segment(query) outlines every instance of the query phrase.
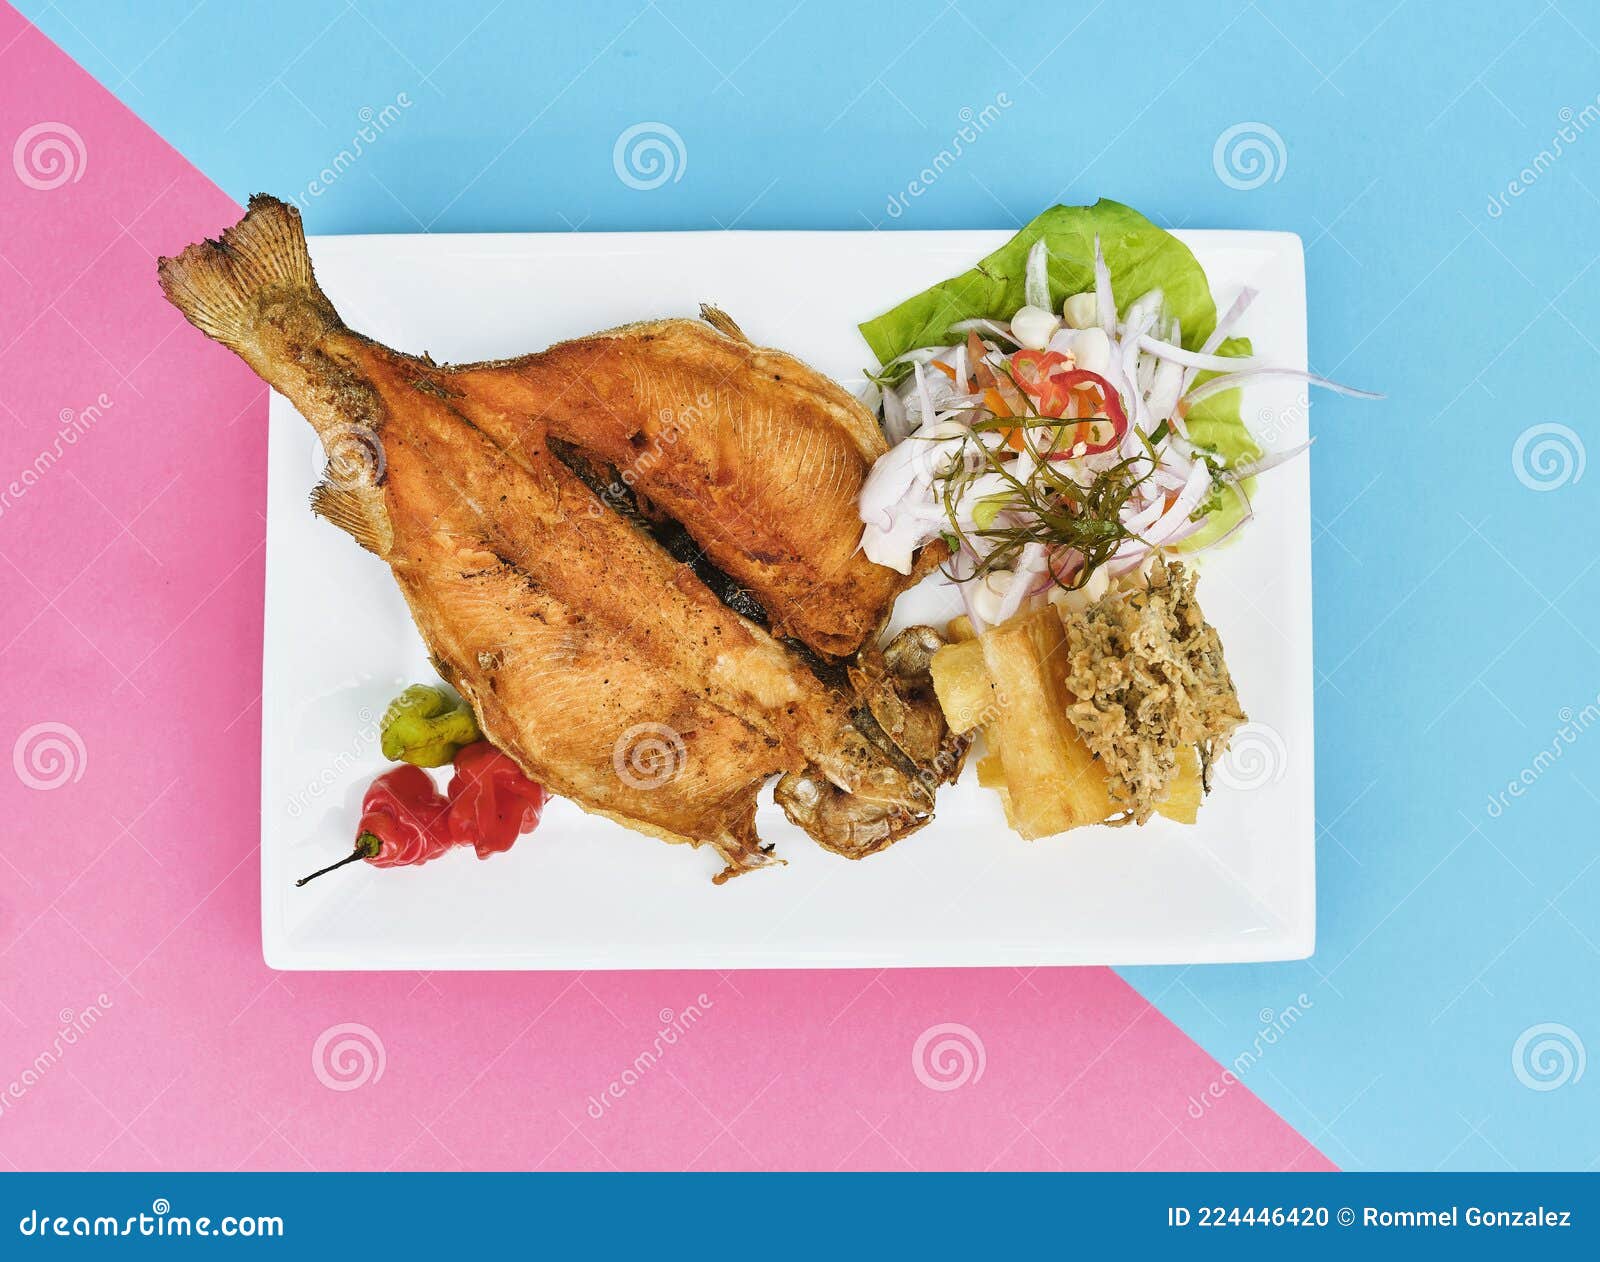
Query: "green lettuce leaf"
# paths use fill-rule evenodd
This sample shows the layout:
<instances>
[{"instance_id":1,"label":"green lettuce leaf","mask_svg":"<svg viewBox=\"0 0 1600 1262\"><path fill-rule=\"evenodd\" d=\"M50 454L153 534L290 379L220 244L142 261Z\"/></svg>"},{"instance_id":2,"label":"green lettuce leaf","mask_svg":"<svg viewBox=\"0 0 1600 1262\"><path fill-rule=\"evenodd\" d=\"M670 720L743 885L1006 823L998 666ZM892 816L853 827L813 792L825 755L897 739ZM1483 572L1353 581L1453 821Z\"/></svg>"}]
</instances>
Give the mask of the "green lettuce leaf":
<instances>
[{"instance_id":1,"label":"green lettuce leaf","mask_svg":"<svg viewBox=\"0 0 1600 1262\"><path fill-rule=\"evenodd\" d=\"M1034 242L1043 238L1049 247L1049 275L1052 305L1057 307L1069 295L1093 290L1094 239L1099 236L1120 312L1153 287L1163 291L1167 313L1179 318L1184 346L1197 349L1216 325L1216 309L1204 271L1187 246L1131 208L1103 198L1092 206L1055 206L1043 212L1007 243L968 271L920 293L859 328L881 364L913 348L946 345L955 340L949 325L975 317L1008 320L1024 302L1026 258Z\"/></svg>"}]
</instances>

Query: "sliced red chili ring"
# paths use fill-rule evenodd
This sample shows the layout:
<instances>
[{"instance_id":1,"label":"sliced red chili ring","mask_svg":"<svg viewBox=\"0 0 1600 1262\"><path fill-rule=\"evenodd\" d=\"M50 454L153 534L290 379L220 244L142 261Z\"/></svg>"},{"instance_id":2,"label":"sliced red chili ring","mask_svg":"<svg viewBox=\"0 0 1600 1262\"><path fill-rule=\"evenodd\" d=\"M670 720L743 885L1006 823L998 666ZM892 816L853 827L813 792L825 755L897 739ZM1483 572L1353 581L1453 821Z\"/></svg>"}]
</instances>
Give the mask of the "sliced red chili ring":
<instances>
[{"instance_id":1,"label":"sliced red chili ring","mask_svg":"<svg viewBox=\"0 0 1600 1262\"><path fill-rule=\"evenodd\" d=\"M1061 352L1024 349L1013 354L1010 360L1014 379L1036 402L1043 417L1065 419L1081 419L1083 423L1074 429L1072 442L1066 450L1052 455L1052 459L1066 459L1076 455L1100 454L1117 448L1128 430L1128 420L1118 392L1108 379L1090 370L1062 367L1072 362ZM1091 410L1079 413L1079 404Z\"/></svg>"},{"instance_id":2,"label":"sliced red chili ring","mask_svg":"<svg viewBox=\"0 0 1600 1262\"><path fill-rule=\"evenodd\" d=\"M1054 374L1049 379L1050 385L1059 390L1061 398L1058 412L1070 414L1075 396L1096 392L1099 396L1095 414L1082 418L1084 423L1075 428L1073 441L1066 451L1053 454L1051 459L1066 459L1078 455L1102 454L1119 446L1128 429L1127 415L1116 389L1106 378L1090 370L1074 369ZM1109 436L1101 436L1101 431L1109 425Z\"/></svg>"}]
</instances>

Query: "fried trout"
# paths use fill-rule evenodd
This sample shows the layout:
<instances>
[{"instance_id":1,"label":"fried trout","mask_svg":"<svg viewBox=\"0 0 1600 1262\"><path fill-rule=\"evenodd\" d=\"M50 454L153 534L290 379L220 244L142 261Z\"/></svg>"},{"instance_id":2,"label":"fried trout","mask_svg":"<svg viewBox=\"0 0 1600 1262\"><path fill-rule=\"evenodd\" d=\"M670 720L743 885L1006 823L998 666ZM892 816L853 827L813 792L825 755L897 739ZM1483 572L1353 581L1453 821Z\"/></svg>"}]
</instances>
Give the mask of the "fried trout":
<instances>
[{"instance_id":1,"label":"fried trout","mask_svg":"<svg viewBox=\"0 0 1600 1262\"><path fill-rule=\"evenodd\" d=\"M330 460L311 507L389 565L439 670L473 707L485 735L556 795L666 841L713 845L726 864L717 880L777 861L755 835L756 794L770 776L784 774L778 801L824 846L855 858L882 848L930 818L936 773L892 742L858 693L831 682L776 637L793 636L824 661L873 642L904 579L856 554L855 494L883 439L846 392L789 357L750 346L728 322L656 321L585 338L519 360L451 367L391 350L349 329L316 283L296 208L258 195L239 224L158 264L163 291L192 324L239 355L309 420ZM551 450L564 443L624 471L641 500L682 524L702 550L766 606L770 628L737 613Z\"/></svg>"}]
</instances>

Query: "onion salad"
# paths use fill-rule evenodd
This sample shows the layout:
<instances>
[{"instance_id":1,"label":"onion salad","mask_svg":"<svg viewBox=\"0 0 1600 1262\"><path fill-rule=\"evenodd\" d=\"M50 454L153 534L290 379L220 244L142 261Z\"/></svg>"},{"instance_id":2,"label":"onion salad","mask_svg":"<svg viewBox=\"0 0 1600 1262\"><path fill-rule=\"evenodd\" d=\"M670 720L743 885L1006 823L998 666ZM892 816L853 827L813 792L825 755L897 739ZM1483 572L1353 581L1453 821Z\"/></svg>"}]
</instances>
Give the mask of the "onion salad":
<instances>
[{"instance_id":1,"label":"onion salad","mask_svg":"<svg viewBox=\"0 0 1600 1262\"><path fill-rule=\"evenodd\" d=\"M1191 438L1186 418L1206 400L1258 378L1286 377L1360 398L1382 397L1238 353L1228 338L1257 294L1245 288L1197 349L1184 349L1182 324L1157 287L1128 298L1114 291L1098 235L1094 238L1093 288L1066 296L1059 308L1051 301L1049 246L1036 239L1026 255L1023 303L1007 320L974 317L948 326L959 339L945 346L913 348L893 358L873 377L869 392L891 447L871 469L859 499L864 554L878 563L909 574L918 549L942 537L951 551L945 566L979 632L1047 599L1080 606L1099 598L1111 583L1148 565L1161 550L1202 542L1213 547L1250 520L1249 481L1303 452L1306 448L1233 460Z\"/></svg>"}]
</instances>

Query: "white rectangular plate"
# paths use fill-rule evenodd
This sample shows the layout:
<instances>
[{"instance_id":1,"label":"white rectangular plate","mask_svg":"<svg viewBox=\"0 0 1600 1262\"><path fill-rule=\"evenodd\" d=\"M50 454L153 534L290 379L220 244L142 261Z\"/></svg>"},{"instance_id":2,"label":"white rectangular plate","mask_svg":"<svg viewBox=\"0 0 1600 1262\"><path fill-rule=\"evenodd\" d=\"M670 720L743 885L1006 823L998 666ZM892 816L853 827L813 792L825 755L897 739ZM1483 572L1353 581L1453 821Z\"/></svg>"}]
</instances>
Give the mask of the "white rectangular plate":
<instances>
[{"instance_id":1,"label":"white rectangular plate","mask_svg":"<svg viewBox=\"0 0 1600 1262\"><path fill-rule=\"evenodd\" d=\"M365 786L386 766L377 747L377 717L401 686L434 677L388 568L306 508L321 462L311 427L276 393L271 399L263 720L262 931L266 962L280 969L690 968L1190 963L1303 958L1314 943L1313 691L1308 460L1294 461L1261 480L1255 524L1204 561L1201 601L1219 632L1251 722L1194 827L1094 828L1031 844L1016 837L970 765L961 783L942 791L933 824L882 854L854 863L819 849L764 796L758 827L789 865L713 887L716 855L644 837L556 800L537 832L485 863L460 850L418 869L381 871L359 864L297 890L293 879L347 853ZM510 356L638 318L694 314L701 300L723 306L756 341L785 349L854 387L872 360L855 325L972 263L1007 239L1005 231L720 233L332 237L311 242L320 283L352 326L396 348L457 362ZM1248 283L1261 291L1241 330L1277 363L1306 367L1304 266L1299 238L1278 232L1180 232L1206 268L1221 309ZM1303 441L1308 417L1301 388L1262 382L1246 391L1246 421L1264 420L1274 449ZM901 599L896 623L943 620L957 610L936 579Z\"/></svg>"}]
</instances>

